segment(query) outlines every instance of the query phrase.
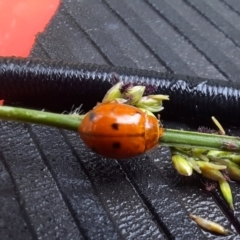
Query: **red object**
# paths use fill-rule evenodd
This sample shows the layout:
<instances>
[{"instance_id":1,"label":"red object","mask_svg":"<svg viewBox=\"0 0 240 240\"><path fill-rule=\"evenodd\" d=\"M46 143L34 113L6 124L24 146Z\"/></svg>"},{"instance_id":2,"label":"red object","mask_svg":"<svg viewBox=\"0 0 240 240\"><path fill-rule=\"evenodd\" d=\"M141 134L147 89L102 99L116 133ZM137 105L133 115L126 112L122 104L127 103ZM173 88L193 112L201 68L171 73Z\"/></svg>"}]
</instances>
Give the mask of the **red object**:
<instances>
[{"instance_id":1,"label":"red object","mask_svg":"<svg viewBox=\"0 0 240 240\"><path fill-rule=\"evenodd\" d=\"M159 127L158 119L145 113L138 108L128 105L116 103L109 103L107 104L100 104L87 114L79 127L79 132L81 137L87 146L93 151L106 157L120 159L133 157L142 154L156 146L158 143L159 138L163 133L163 129Z\"/></svg>"},{"instance_id":2,"label":"red object","mask_svg":"<svg viewBox=\"0 0 240 240\"><path fill-rule=\"evenodd\" d=\"M61 0L0 0L0 56L17 56L26 57L28 56L33 45L34 44L36 35L44 30L46 26L56 11L59 4Z\"/></svg>"},{"instance_id":3,"label":"red object","mask_svg":"<svg viewBox=\"0 0 240 240\"><path fill-rule=\"evenodd\" d=\"M0 106L2 106L4 102L4 100L0 100Z\"/></svg>"}]
</instances>

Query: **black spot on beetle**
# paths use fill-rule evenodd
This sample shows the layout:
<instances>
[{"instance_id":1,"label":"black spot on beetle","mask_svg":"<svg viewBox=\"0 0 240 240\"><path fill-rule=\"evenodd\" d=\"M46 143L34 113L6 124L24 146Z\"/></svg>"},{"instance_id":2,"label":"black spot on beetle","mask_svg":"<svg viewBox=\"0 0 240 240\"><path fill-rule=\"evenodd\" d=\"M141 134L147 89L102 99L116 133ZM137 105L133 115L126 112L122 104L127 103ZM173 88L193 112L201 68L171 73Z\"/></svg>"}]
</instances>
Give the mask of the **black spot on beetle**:
<instances>
[{"instance_id":1,"label":"black spot on beetle","mask_svg":"<svg viewBox=\"0 0 240 240\"><path fill-rule=\"evenodd\" d=\"M89 114L89 117L90 121L93 121L96 115L92 110Z\"/></svg>"},{"instance_id":2,"label":"black spot on beetle","mask_svg":"<svg viewBox=\"0 0 240 240\"><path fill-rule=\"evenodd\" d=\"M137 111L136 110L136 114L140 114L141 116L141 112Z\"/></svg>"},{"instance_id":3,"label":"black spot on beetle","mask_svg":"<svg viewBox=\"0 0 240 240\"><path fill-rule=\"evenodd\" d=\"M117 130L119 129L119 124L118 123L114 123L111 125L112 129Z\"/></svg>"},{"instance_id":4,"label":"black spot on beetle","mask_svg":"<svg viewBox=\"0 0 240 240\"><path fill-rule=\"evenodd\" d=\"M117 149L121 148L121 146L120 142L114 142L112 146L113 146L113 148Z\"/></svg>"}]
</instances>

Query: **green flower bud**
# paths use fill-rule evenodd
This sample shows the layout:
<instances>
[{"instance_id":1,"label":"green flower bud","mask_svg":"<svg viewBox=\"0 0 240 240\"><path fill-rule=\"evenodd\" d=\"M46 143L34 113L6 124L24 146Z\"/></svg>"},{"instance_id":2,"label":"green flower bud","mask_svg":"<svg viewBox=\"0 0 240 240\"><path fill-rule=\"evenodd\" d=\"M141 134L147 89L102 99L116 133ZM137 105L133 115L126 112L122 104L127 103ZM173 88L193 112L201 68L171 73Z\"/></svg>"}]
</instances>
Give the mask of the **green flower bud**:
<instances>
[{"instance_id":1,"label":"green flower bud","mask_svg":"<svg viewBox=\"0 0 240 240\"><path fill-rule=\"evenodd\" d=\"M146 87L144 86L136 86L132 87L129 87L124 94L124 98L129 99L129 104L134 105L136 105L138 101L139 102L143 95Z\"/></svg>"},{"instance_id":2,"label":"green flower bud","mask_svg":"<svg viewBox=\"0 0 240 240\"><path fill-rule=\"evenodd\" d=\"M236 164L230 161L228 161L227 170L227 172L229 176L232 180L240 181L240 167Z\"/></svg>"},{"instance_id":3,"label":"green flower bud","mask_svg":"<svg viewBox=\"0 0 240 240\"><path fill-rule=\"evenodd\" d=\"M191 150L191 151L193 155L194 156L203 155L208 152L206 151L208 150L199 148L194 148L192 149Z\"/></svg>"},{"instance_id":4,"label":"green flower bud","mask_svg":"<svg viewBox=\"0 0 240 240\"><path fill-rule=\"evenodd\" d=\"M110 102L114 102L122 104L127 104L128 102L129 101L123 98L116 98Z\"/></svg>"},{"instance_id":5,"label":"green flower bud","mask_svg":"<svg viewBox=\"0 0 240 240\"><path fill-rule=\"evenodd\" d=\"M167 95L158 94L156 95L149 95L148 97L157 101L168 100L169 100L169 96Z\"/></svg>"},{"instance_id":6,"label":"green flower bud","mask_svg":"<svg viewBox=\"0 0 240 240\"><path fill-rule=\"evenodd\" d=\"M222 174L219 170L211 169L203 168L205 169L201 169L202 171L202 175L207 178L211 180L217 181L224 180L225 180L225 179Z\"/></svg>"},{"instance_id":7,"label":"green flower bud","mask_svg":"<svg viewBox=\"0 0 240 240\"><path fill-rule=\"evenodd\" d=\"M239 165L240 165L240 154L234 153L230 154L229 154L226 158Z\"/></svg>"},{"instance_id":8,"label":"green flower bud","mask_svg":"<svg viewBox=\"0 0 240 240\"><path fill-rule=\"evenodd\" d=\"M212 150L208 152L207 156L211 158L227 159L228 159L236 163L236 164L240 164L240 154L234 153L233 153L222 151L221 151Z\"/></svg>"},{"instance_id":9,"label":"green flower bud","mask_svg":"<svg viewBox=\"0 0 240 240\"><path fill-rule=\"evenodd\" d=\"M223 159L227 159L239 165L240 163L240 154L227 152L223 152L219 154L218 157L218 158Z\"/></svg>"},{"instance_id":10,"label":"green flower bud","mask_svg":"<svg viewBox=\"0 0 240 240\"><path fill-rule=\"evenodd\" d=\"M191 156L195 158L197 158L204 161L209 162L209 160L207 156L205 155L207 152L207 150L206 149L202 149L195 148L191 149Z\"/></svg>"},{"instance_id":11,"label":"green flower bud","mask_svg":"<svg viewBox=\"0 0 240 240\"><path fill-rule=\"evenodd\" d=\"M146 114L154 117L156 117L153 113L145 109L141 108L138 108L144 112L148 113Z\"/></svg>"},{"instance_id":12,"label":"green flower bud","mask_svg":"<svg viewBox=\"0 0 240 240\"><path fill-rule=\"evenodd\" d=\"M202 161L196 161L196 162L200 168L202 170L207 169L205 170L212 169L219 170L223 170L227 168L227 166L223 165L218 165L210 162Z\"/></svg>"},{"instance_id":13,"label":"green flower bud","mask_svg":"<svg viewBox=\"0 0 240 240\"><path fill-rule=\"evenodd\" d=\"M173 156L172 157L172 162L174 167L178 172L180 174L186 176L188 176L192 175L193 170L189 163L186 159L179 155L175 155Z\"/></svg>"},{"instance_id":14,"label":"green flower bud","mask_svg":"<svg viewBox=\"0 0 240 240\"><path fill-rule=\"evenodd\" d=\"M194 160L194 158L190 157L185 158L189 161L188 162L193 169L200 174L201 174L201 170L197 164L197 161Z\"/></svg>"},{"instance_id":15,"label":"green flower bud","mask_svg":"<svg viewBox=\"0 0 240 240\"><path fill-rule=\"evenodd\" d=\"M220 155L226 152L222 151L214 150L209 150L206 155L206 156L211 157L218 158L219 156Z\"/></svg>"},{"instance_id":16,"label":"green flower bud","mask_svg":"<svg viewBox=\"0 0 240 240\"><path fill-rule=\"evenodd\" d=\"M225 180L220 180L219 182L219 186L223 196L226 201L229 205L232 210L234 210L233 201L233 199L231 189L229 183Z\"/></svg>"},{"instance_id":17,"label":"green flower bud","mask_svg":"<svg viewBox=\"0 0 240 240\"><path fill-rule=\"evenodd\" d=\"M202 154L198 154L200 155L196 155L193 157L200 158L198 159L202 160L206 162L209 162L211 160L207 159L209 158Z\"/></svg>"},{"instance_id":18,"label":"green flower bud","mask_svg":"<svg viewBox=\"0 0 240 240\"><path fill-rule=\"evenodd\" d=\"M136 104L137 107L145 109L152 112L158 112L162 110L163 110L162 103L163 100L169 100L169 97L164 95L150 95L148 96L142 97L140 101Z\"/></svg>"},{"instance_id":19,"label":"green flower bud","mask_svg":"<svg viewBox=\"0 0 240 240\"><path fill-rule=\"evenodd\" d=\"M111 87L105 95L102 101L102 103L106 103L114 100L117 98L122 98L121 90L122 84L120 81L119 83L115 84L112 88Z\"/></svg>"}]
</instances>

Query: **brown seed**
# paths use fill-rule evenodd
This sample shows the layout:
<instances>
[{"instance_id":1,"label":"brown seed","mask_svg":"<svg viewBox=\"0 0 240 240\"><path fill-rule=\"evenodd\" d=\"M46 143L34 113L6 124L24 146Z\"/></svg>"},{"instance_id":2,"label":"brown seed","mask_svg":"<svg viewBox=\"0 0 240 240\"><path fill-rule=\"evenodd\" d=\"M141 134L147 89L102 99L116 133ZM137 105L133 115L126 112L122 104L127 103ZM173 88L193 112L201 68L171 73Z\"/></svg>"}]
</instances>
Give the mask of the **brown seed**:
<instances>
[{"instance_id":1,"label":"brown seed","mask_svg":"<svg viewBox=\"0 0 240 240\"><path fill-rule=\"evenodd\" d=\"M201 227L206 230L211 231L211 232L223 235L227 235L231 233L230 231L226 229L221 225L212 221L208 220L192 214L190 214L189 217L194 221Z\"/></svg>"}]
</instances>

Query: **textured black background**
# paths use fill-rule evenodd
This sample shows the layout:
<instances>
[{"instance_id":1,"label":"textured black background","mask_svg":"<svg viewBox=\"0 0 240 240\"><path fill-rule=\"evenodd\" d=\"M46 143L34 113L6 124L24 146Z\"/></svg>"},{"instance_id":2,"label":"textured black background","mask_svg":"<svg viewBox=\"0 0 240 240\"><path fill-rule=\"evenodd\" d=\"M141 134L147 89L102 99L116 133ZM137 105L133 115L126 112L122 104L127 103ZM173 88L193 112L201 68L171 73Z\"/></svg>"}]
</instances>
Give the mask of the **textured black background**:
<instances>
[{"instance_id":1,"label":"textured black background","mask_svg":"<svg viewBox=\"0 0 240 240\"><path fill-rule=\"evenodd\" d=\"M211 193L207 192L200 180L191 178L180 178L171 166L169 151L165 148L158 148L140 157L120 162L99 157L91 152L85 147L77 134L52 128L1 121L0 150L0 238L5 239L239 239L240 227L240 185L232 183L236 212L232 213L217 192ZM39 35L30 56L40 58L123 66L177 73L216 79L220 81L240 81L240 2L236 0L129 0L68 0L64 0L44 33ZM227 237L214 236L199 229L188 217L189 213L194 213L218 222L232 230L234 234Z\"/></svg>"}]
</instances>

